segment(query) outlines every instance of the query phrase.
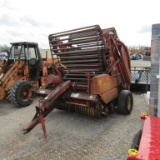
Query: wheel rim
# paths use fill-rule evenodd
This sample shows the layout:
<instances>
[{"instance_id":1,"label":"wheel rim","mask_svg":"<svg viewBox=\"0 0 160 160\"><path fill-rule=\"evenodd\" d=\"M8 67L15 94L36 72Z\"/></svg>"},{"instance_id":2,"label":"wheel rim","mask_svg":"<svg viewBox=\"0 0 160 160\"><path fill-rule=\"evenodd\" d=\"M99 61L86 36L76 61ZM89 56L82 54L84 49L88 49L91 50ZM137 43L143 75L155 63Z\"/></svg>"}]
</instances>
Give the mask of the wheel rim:
<instances>
[{"instance_id":1,"label":"wheel rim","mask_svg":"<svg viewBox=\"0 0 160 160\"><path fill-rule=\"evenodd\" d=\"M25 87L23 87L21 91L21 98L23 101L27 101L31 98L32 94L31 88Z\"/></svg>"},{"instance_id":2,"label":"wheel rim","mask_svg":"<svg viewBox=\"0 0 160 160\"><path fill-rule=\"evenodd\" d=\"M127 109L130 111L132 107L132 100L131 96L128 96L127 103Z\"/></svg>"}]
</instances>

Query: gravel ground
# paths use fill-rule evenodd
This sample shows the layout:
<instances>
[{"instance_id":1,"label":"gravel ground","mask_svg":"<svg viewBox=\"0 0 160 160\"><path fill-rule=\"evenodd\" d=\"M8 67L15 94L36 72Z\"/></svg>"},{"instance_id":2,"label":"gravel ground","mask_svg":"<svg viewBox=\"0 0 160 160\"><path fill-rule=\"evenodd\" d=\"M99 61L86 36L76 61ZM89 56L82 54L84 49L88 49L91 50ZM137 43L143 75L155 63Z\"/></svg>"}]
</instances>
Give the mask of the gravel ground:
<instances>
[{"instance_id":1,"label":"gravel ground","mask_svg":"<svg viewBox=\"0 0 160 160\"><path fill-rule=\"evenodd\" d=\"M36 103L36 99L31 106L24 108L17 108L12 105L6 101L0 102L0 124L1 128L0 135L0 159L3 160L45 160L101 160L127 160L127 152L131 145L134 135L143 125L143 121L139 118L142 111L148 111L148 106L143 97L140 93L134 93L134 107L131 115L125 116L120 115L116 114L111 114L106 118L100 119L98 120L94 118L78 114L69 113L64 111L56 110L49 114L46 120L46 124L48 136L48 140L44 140L40 124L33 130L29 134L23 135L22 129L32 118L35 111L34 107Z\"/></svg>"}]
</instances>

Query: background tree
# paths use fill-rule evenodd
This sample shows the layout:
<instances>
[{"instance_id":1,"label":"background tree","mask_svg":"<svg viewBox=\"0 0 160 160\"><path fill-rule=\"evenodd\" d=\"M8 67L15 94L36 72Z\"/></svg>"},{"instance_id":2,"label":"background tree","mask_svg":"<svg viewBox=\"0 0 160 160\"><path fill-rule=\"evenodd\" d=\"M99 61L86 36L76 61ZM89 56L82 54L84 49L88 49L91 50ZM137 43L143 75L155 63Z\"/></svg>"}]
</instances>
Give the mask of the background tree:
<instances>
[{"instance_id":1,"label":"background tree","mask_svg":"<svg viewBox=\"0 0 160 160\"><path fill-rule=\"evenodd\" d=\"M0 45L0 52L4 51L5 50L6 50L10 51L10 47L6 45Z\"/></svg>"}]
</instances>

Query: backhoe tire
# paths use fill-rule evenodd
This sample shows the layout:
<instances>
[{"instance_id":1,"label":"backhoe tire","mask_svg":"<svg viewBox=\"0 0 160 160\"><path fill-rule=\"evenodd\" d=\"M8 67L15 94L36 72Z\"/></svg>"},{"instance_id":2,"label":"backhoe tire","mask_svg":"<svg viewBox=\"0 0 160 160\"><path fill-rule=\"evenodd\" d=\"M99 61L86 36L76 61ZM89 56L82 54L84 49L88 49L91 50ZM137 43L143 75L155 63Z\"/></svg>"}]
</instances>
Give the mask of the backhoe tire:
<instances>
[{"instance_id":1,"label":"backhoe tire","mask_svg":"<svg viewBox=\"0 0 160 160\"><path fill-rule=\"evenodd\" d=\"M5 98L7 101L12 102L10 101L11 97L10 99L11 96L10 91L12 87L12 85L9 89L7 96Z\"/></svg>"},{"instance_id":2,"label":"backhoe tire","mask_svg":"<svg viewBox=\"0 0 160 160\"><path fill-rule=\"evenodd\" d=\"M6 100L10 102L10 99L8 94L5 98Z\"/></svg>"},{"instance_id":3,"label":"backhoe tire","mask_svg":"<svg viewBox=\"0 0 160 160\"><path fill-rule=\"evenodd\" d=\"M25 107L31 104L32 102L32 98L33 94L32 90L32 86L28 81L24 80L20 80L16 82L15 82L11 88L9 92L9 101L18 107Z\"/></svg>"},{"instance_id":4,"label":"backhoe tire","mask_svg":"<svg viewBox=\"0 0 160 160\"><path fill-rule=\"evenodd\" d=\"M119 95L118 100L118 112L123 115L127 115L131 113L133 106L133 98L132 93L128 90L122 90Z\"/></svg>"}]
</instances>

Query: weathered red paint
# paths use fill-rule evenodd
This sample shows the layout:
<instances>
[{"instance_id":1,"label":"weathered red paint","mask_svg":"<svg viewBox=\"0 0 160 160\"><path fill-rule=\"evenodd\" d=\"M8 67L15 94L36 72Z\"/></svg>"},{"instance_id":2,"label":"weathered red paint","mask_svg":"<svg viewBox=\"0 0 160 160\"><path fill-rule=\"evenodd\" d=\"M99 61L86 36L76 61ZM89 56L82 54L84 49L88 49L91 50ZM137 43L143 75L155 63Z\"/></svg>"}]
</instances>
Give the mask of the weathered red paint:
<instances>
[{"instance_id":1,"label":"weathered red paint","mask_svg":"<svg viewBox=\"0 0 160 160\"><path fill-rule=\"evenodd\" d=\"M143 130L142 134L139 147L138 154L136 157L129 156L128 159L129 160L160 160L160 117L145 116L145 119L143 116L144 122Z\"/></svg>"}]
</instances>

